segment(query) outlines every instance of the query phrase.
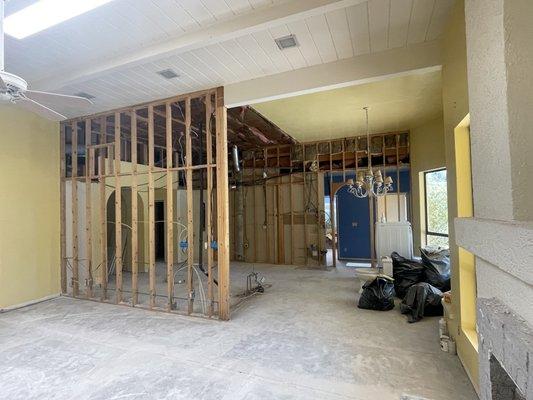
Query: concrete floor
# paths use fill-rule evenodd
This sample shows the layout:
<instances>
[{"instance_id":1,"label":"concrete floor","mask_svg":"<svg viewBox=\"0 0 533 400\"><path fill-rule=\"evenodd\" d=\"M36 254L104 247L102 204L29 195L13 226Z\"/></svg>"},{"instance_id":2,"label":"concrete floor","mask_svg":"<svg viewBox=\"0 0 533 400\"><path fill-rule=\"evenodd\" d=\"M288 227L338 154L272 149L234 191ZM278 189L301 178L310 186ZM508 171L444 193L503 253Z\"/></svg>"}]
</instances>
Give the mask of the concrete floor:
<instances>
[{"instance_id":1,"label":"concrete floor","mask_svg":"<svg viewBox=\"0 0 533 400\"><path fill-rule=\"evenodd\" d=\"M252 297L240 305L229 322L184 317L63 297L0 315L0 399L223 399L240 400L303 399L398 400L404 394L436 400L471 400L477 398L458 359L440 351L437 335L438 318L425 319L417 324L408 324L397 308L386 313L356 309L356 284L351 271L344 268L329 271L273 266L256 266L272 285L265 294ZM251 265L235 264L232 268L232 278L241 273L242 282ZM237 287L243 285L239 278L233 278Z\"/></svg>"}]
</instances>

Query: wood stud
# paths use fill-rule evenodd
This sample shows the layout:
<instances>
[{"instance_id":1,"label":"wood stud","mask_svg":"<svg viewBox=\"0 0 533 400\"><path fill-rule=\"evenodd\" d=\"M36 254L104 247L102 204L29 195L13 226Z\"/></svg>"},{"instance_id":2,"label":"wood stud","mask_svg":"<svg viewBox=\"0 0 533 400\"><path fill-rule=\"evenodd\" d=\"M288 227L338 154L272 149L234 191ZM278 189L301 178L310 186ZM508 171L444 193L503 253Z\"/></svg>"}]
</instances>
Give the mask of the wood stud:
<instances>
[{"instance_id":1,"label":"wood stud","mask_svg":"<svg viewBox=\"0 0 533 400\"><path fill-rule=\"evenodd\" d=\"M131 186L131 250L132 287L131 300L133 307L138 303L138 269L139 265L138 232L138 210L137 161L137 112L135 108L131 112L131 163L132 167Z\"/></svg>"},{"instance_id":2,"label":"wood stud","mask_svg":"<svg viewBox=\"0 0 533 400\"><path fill-rule=\"evenodd\" d=\"M94 154L93 148L86 154L85 195L86 208L85 219L86 223L85 242L87 273L87 286L86 291L88 299L93 297L93 276L92 253L92 227L91 223L92 213L91 207L92 203L91 188L91 178ZM85 143L86 147L91 145L92 137L92 121L88 118L85 122Z\"/></svg>"},{"instance_id":3,"label":"wood stud","mask_svg":"<svg viewBox=\"0 0 533 400\"><path fill-rule=\"evenodd\" d=\"M187 209L187 284L188 306L187 312L189 315L193 313L194 307L194 281L193 277L194 259L194 236L193 231L194 227L193 214L194 201L193 196L193 171L190 167L192 166L192 151L191 128L191 99L187 98L185 103L186 105L185 123L186 147L186 166L189 167L186 171L186 187Z\"/></svg>"},{"instance_id":4,"label":"wood stud","mask_svg":"<svg viewBox=\"0 0 533 400\"><path fill-rule=\"evenodd\" d=\"M172 146L172 113L171 104L167 103L165 106L166 112L166 165L167 169L166 178L166 223L167 233L166 237L167 241L166 249L167 253L167 288L168 302L167 306L169 311L171 311L173 307L174 297L174 274L173 270L174 260L174 241L173 234L174 226L173 217L174 213L173 200L173 173L170 169L173 167Z\"/></svg>"},{"instance_id":5,"label":"wood stud","mask_svg":"<svg viewBox=\"0 0 533 400\"><path fill-rule=\"evenodd\" d=\"M115 144L114 148L115 164L114 168L115 180L115 263L116 293L115 303L122 303L122 292L123 286L122 275L123 269L122 248L122 195L121 178L120 174L121 170L121 136L120 113L116 112L114 117L115 137Z\"/></svg>"},{"instance_id":6,"label":"wood stud","mask_svg":"<svg viewBox=\"0 0 533 400\"><path fill-rule=\"evenodd\" d=\"M213 277L213 249L211 244L213 240L212 229L212 213L213 169L210 165L213 163L212 146L212 128L211 124L212 108L212 96L209 92L206 96L206 164L208 164L207 171L207 184L206 197L207 195L206 205L205 222L207 234L207 260L208 282L208 317L212 317L214 313Z\"/></svg>"},{"instance_id":7,"label":"wood stud","mask_svg":"<svg viewBox=\"0 0 533 400\"><path fill-rule=\"evenodd\" d=\"M148 105L148 140L149 144L148 153L148 205L149 222L148 226L149 232L149 282L150 304L151 309L155 307L156 295L156 286L155 282L156 278L155 242L155 197L153 172L154 168L154 109L153 105Z\"/></svg>"},{"instance_id":8,"label":"wood stud","mask_svg":"<svg viewBox=\"0 0 533 400\"><path fill-rule=\"evenodd\" d=\"M66 159L65 155L66 139L66 124L62 124L60 128L60 247L61 256L60 267L60 271L61 293L66 294L67 292L67 268L66 245L66 192L65 188L66 182Z\"/></svg>"},{"instance_id":9,"label":"wood stud","mask_svg":"<svg viewBox=\"0 0 533 400\"><path fill-rule=\"evenodd\" d=\"M100 176L99 179L99 195L100 210L99 214L100 224L100 231L101 235L100 238L101 264L101 272L102 270L101 281L102 290L101 293L101 301L107 300L108 272L107 234L106 191L106 177L105 179L106 171L105 158L103 153L99 153L98 167ZM106 144L106 117L100 117L100 144ZM107 157L110 157L109 147L105 148Z\"/></svg>"},{"instance_id":10,"label":"wood stud","mask_svg":"<svg viewBox=\"0 0 533 400\"><path fill-rule=\"evenodd\" d=\"M223 320L229 320L230 316L230 305L229 301L230 289L230 278L229 273L230 269L229 260L229 201L227 189L229 185L228 178L228 157L227 134L227 110L224 104L224 89L219 87L216 91L216 143L217 187L217 217L218 251L218 277L219 299L219 318Z\"/></svg>"},{"instance_id":11,"label":"wood stud","mask_svg":"<svg viewBox=\"0 0 533 400\"><path fill-rule=\"evenodd\" d=\"M77 297L79 294L79 281L78 248L78 196L77 191L78 169L78 126L77 122L72 122L72 176L71 185L72 207L72 285L73 289L72 291L73 297Z\"/></svg>"}]
</instances>

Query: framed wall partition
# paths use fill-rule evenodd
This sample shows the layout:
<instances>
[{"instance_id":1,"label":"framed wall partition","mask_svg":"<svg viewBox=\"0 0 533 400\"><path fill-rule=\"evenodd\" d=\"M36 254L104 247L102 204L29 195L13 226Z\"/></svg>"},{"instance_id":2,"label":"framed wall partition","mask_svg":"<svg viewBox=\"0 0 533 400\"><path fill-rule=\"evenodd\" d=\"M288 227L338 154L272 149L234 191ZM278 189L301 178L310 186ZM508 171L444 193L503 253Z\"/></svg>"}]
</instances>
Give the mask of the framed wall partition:
<instances>
[{"instance_id":1,"label":"framed wall partition","mask_svg":"<svg viewBox=\"0 0 533 400\"><path fill-rule=\"evenodd\" d=\"M63 293L74 297L164 311L229 319L229 261L227 143L226 113L222 87L66 121L61 124L61 257L61 284ZM164 259L156 260L156 248L164 249ZM156 203L164 206L156 214Z\"/></svg>"}]
</instances>

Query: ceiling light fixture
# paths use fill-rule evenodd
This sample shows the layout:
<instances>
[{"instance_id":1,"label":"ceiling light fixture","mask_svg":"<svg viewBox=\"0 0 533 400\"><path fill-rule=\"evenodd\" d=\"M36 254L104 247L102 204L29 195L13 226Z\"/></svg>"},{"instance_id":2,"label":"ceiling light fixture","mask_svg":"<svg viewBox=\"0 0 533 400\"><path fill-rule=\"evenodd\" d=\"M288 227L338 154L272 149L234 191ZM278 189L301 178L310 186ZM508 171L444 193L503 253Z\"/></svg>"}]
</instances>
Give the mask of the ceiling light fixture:
<instances>
[{"instance_id":1,"label":"ceiling light fixture","mask_svg":"<svg viewBox=\"0 0 533 400\"><path fill-rule=\"evenodd\" d=\"M4 25L5 33L18 39L22 39L32 35L77 16L85 13L112 1L113 0L41 0L12 14L5 18Z\"/></svg>"},{"instance_id":2,"label":"ceiling light fixture","mask_svg":"<svg viewBox=\"0 0 533 400\"><path fill-rule=\"evenodd\" d=\"M368 169L364 172L359 170L357 173L355 184L351 178L346 182L348 185L348 192L358 198L373 197L378 197L386 195L392 188L393 180L389 175L384 180L380 169L374 172L372 168L371 149L371 145L369 128L368 107L364 107L366 118L367 153L368 163Z\"/></svg>"},{"instance_id":3,"label":"ceiling light fixture","mask_svg":"<svg viewBox=\"0 0 533 400\"><path fill-rule=\"evenodd\" d=\"M291 34L286 36L275 39L275 41L279 49L282 50L298 46L298 43L294 34Z\"/></svg>"},{"instance_id":4,"label":"ceiling light fixture","mask_svg":"<svg viewBox=\"0 0 533 400\"><path fill-rule=\"evenodd\" d=\"M180 75L173 70L171 69L166 69L157 72L158 74L167 79L169 79L178 78L179 76Z\"/></svg>"}]
</instances>

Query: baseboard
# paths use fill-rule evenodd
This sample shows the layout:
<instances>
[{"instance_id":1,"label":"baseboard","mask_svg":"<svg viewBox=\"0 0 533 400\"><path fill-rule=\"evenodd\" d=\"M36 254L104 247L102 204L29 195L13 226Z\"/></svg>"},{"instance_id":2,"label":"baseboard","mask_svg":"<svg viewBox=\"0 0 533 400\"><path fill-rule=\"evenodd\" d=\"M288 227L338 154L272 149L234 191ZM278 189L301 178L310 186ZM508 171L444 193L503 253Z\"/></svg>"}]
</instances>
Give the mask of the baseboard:
<instances>
[{"instance_id":1,"label":"baseboard","mask_svg":"<svg viewBox=\"0 0 533 400\"><path fill-rule=\"evenodd\" d=\"M62 294L58 293L55 293L57 294L54 294L37 299L22 303L2 308L0 308L0 313L4 313L10 311L33 305L59 297Z\"/></svg>"}]
</instances>

